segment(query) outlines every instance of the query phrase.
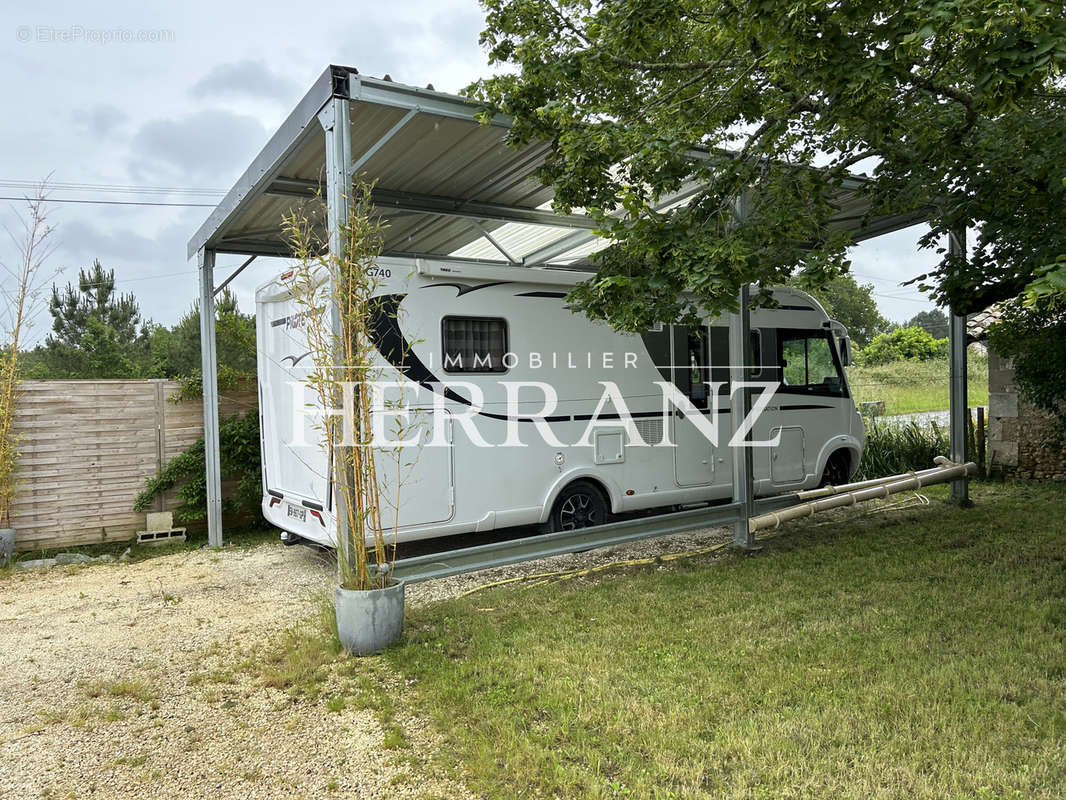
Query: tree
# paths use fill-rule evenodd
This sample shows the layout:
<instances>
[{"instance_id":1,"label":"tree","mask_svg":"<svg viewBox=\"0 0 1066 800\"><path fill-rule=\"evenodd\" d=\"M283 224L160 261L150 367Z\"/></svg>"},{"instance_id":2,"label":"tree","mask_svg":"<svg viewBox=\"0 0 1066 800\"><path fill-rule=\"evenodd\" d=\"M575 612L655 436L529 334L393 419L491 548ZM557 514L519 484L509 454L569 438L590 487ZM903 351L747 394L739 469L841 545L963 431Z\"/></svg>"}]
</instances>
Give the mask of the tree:
<instances>
[{"instance_id":1,"label":"tree","mask_svg":"<svg viewBox=\"0 0 1066 800\"><path fill-rule=\"evenodd\" d=\"M37 185L35 195L26 197L26 213L17 215L22 230L18 233L9 231L9 236L19 256L17 264L11 267L0 261L0 268L8 275L0 289L5 302L6 323L2 331L2 348L0 352L0 528L8 528L17 484L18 454L18 440L14 427L22 369L22 340L40 309L42 291L51 278L45 275L46 263L54 251L54 226L49 223L47 210L48 186L46 180Z\"/></svg>"},{"instance_id":2,"label":"tree","mask_svg":"<svg viewBox=\"0 0 1066 800\"><path fill-rule=\"evenodd\" d=\"M235 294L225 288L216 299L216 352L219 369L219 386L224 389L254 379L257 371L255 316L241 312ZM187 394L199 394L201 390L200 313L198 303L194 304L171 330L159 329L151 331L148 347L151 357L153 377L187 378Z\"/></svg>"},{"instance_id":3,"label":"tree","mask_svg":"<svg viewBox=\"0 0 1066 800\"><path fill-rule=\"evenodd\" d=\"M947 339L937 339L921 328L913 327L899 327L887 333L881 333L874 337L870 344L859 352L858 361L863 365L878 365L900 360L925 360L937 357L946 351Z\"/></svg>"},{"instance_id":4,"label":"tree","mask_svg":"<svg viewBox=\"0 0 1066 800\"><path fill-rule=\"evenodd\" d=\"M114 331L117 340L130 346L137 337L140 320L139 309L133 294L116 295L114 270L104 270L99 261L94 259L91 271L80 270L77 290L69 282L62 293L54 286L49 306L53 317L53 335L49 337L50 341L77 347L87 330L89 319L95 318Z\"/></svg>"},{"instance_id":5,"label":"tree","mask_svg":"<svg viewBox=\"0 0 1066 800\"><path fill-rule=\"evenodd\" d=\"M1052 415L1056 422L1047 438L1061 447L1066 438L1066 287L1058 292L1049 292L1025 301L1017 300L1004 304L1002 320L989 327L989 345L1002 356L1013 359L1015 381L1022 396L1036 406Z\"/></svg>"},{"instance_id":6,"label":"tree","mask_svg":"<svg viewBox=\"0 0 1066 800\"><path fill-rule=\"evenodd\" d=\"M144 359L144 342L141 338L141 319L137 302L133 294L118 295L115 291L114 270L105 270L98 260L94 260L92 269L79 271L77 289L69 283L62 292L54 285L49 307L53 319L52 332L33 360L37 362L29 374L35 377L50 378L136 378L142 370Z\"/></svg>"},{"instance_id":7,"label":"tree","mask_svg":"<svg viewBox=\"0 0 1066 800\"><path fill-rule=\"evenodd\" d=\"M832 225L833 198L859 167L873 172L861 189L876 213L929 211L931 228L921 245L940 249L948 232L968 228L979 231L969 257L945 253L936 271L919 279L940 304L964 314L1017 294L1066 248L1064 165L1066 161L1066 19L1060 4L1033 0L922 0L830 2L816 0L484 0L488 20L482 38L493 64L511 66L467 89L487 107L513 116L510 142L545 141L549 147L541 177L554 186L557 210L583 207L598 220L613 244L598 255L599 273L572 292L571 303L589 315L635 331L657 321L693 316L688 295L714 312L732 308L741 284L779 284L793 277L810 286L822 285L845 271L849 236ZM686 205L662 210L671 193L692 185L701 187ZM747 205L743 220L734 211Z\"/></svg>"},{"instance_id":8,"label":"tree","mask_svg":"<svg viewBox=\"0 0 1066 800\"><path fill-rule=\"evenodd\" d=\"M949 320L947 315L939 309L933 309L920 312L906 322L902 327L917 327L923 329L935 338L943 338L947 336L949 331Z\"/></svg>"},{"instance_id":9,"label":"tree","mask_svg":"<svg viewBox=\"0 0 1066 800\"><path fill-rule=\"evenodd\" d=\"M886 331L889 325L888 321L880 314L872 294L874 286L867 284L858 284L852 275L844 274L833 279L822 287L812 289L812 293L825 308L830 317L842 323L848 330L850 337L858 347L866 347L876 334Z\"/></svg>"}]
</instances>

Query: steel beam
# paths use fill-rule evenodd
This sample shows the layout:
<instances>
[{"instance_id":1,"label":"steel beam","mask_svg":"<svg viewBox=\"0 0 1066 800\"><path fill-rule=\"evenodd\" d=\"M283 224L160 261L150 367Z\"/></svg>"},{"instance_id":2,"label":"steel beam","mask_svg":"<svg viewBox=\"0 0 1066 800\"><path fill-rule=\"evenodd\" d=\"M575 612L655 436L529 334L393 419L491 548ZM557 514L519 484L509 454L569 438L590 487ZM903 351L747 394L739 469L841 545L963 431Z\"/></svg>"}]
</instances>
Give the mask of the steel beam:
<instances>
[{"instance_id":1,"label":"steel beam","mask_svg":"<svg viewBox=\"0 0 1066 800\"><path fill-rule=\"evenodd\" d=\"M348 93L352 101L412 110L427 114L470 122L478 121L482 110L480 106L466 98L367 76L360 75L351 69L348 78ZM508 129L511 124L511 118L497 113L484 121L491 125Z\"/></svg>"},{"instance_id":2,"label":"steel beam","mask_svg":"<svg viewBox=\"0 0 1066 800\"><path fill-rule=\"evenodd\" d=\"M210 547L222 547L221 490L216 338L215 334L214 277L215 254L213 250L201 249L198 253L198 267L200 287L200 325L205 458L208 537Z\"/></svg>"},{"instance_id":3,"label":"steel beam","mask_svg":"<svg viewBox=\"0 0 1066 800\"><path fill-rule=\"evenodd\" d=\"M533 536L397 560L392 574L408 583L413 583L569 553L617 545L635 541L735 523L740 508L735 502L667 514L643 517L582 529ZM797 495L789 494L756 501L755 506L759 513L768 513L799 503Z\"/></svg>"},{"instance_id":4,"label":"steel beam","mask_svg":"<svg viewBox=\"0 0 1066 800\"><path fill-rule=\"evenodd\" d=\"M396 123L372 145L354 162L351 165L349 174L354 176L359 170L363 166L418 113L417 109L409 109L400 120Z\"/></svg>"},{"instance_id":5,"label":"steel beam","mask_svg":"<svg viewBox=\"0 0 1066 800\"><path fill-rule=\"evenodd\" d=\"M216 253L243 255L254 255L285 258L293 258L292 248L287 244L279 241L256 239L233 239L224 241L214 248Z\"/></svg>"},{"instance_id":6,"label":"steel beam","mask_svg":"<svg viewBox=\"0 0 1066 800\"><path fill-rule=\"evenodd\" d=\"M373 203L384 212L392 208L405 211L465 218L541 225L559 228L593 229L598 225L591 217L576 214L562 215L546 210L444 196L375 188L372 193ZM316 181L287 177L279 177L268 186L265 193L280 196L313 197L320 188Z\"/></svg>"},{"instance_id":7,"label":"steel beam","mask_svg":"<svg viewBox=\"0 0 1066 800\"><path fill-rule=\"evenodd\" d=\"M521 263L512 256L492 235L481 223L476 220L469 220L470 225L477 231L479 235L489 242L511 265L518 265Z\"/></svg>"},{"instance_id":8,"label":"steel beam","mask_svg":"<svg viewBox=\"0 0 1066 800\"><path fill-rule=\"evenodd\" d=\"M349 203L352 184L349 169L351 163L350 146L350 104L346 98L334 97L318 116L325 133L327 222L329 244L332 258L344 258L344 230L349 221ZM335 447L333 454L333 482L338 538L338 550L351 560L354 556L347 544L350 540L349 516L346 504L348 494L342 488L350 479L341 447ZM342 332L341 319L337 303L332 301L337 288L334 282L331 298L333 335L338 338Z\"/></svg>"},{"instance_id":9,"label":"steel beam","mask_svg":"<svg viewBox=\"0 0 1066 800\"><path fill-rule=\"evenodd\" d=\"M255 255L251 255L232 273L219 285L215 288L213 293L215 297L220 293L248 266L258 257Z\"/></svg>"},{"instance_id":10,"label":"steel beam","mask_svg":"<svg viewBox=\"0 0 1066 800\"><path fill-rule=\"evenodd\" d=\"M950 459L958 465L967 462L968 421L966 316L957 314L952 310L949 327L949 352L950 370L949 401ZM970 505L968 474L951 482L951 495L953 500L961 505ZM966 258L965 230L949 234L949 255Z\"/></svg>"},{"instance_id":11,"label":"steel beam","mask_svg":"<svg viewBox=\"0 0 1066 800\"><path fill-rule=\"evenodd\" d=\"M528 266L543 264L568 253L588 243L596 238L596 234L589 230L580 230L562 237L526 255L522 259L523 265ZM693 184L665 196L654 206L654 210L658 212L697 194L702 190L703 186Z\"/></svg>"}]
</instances>

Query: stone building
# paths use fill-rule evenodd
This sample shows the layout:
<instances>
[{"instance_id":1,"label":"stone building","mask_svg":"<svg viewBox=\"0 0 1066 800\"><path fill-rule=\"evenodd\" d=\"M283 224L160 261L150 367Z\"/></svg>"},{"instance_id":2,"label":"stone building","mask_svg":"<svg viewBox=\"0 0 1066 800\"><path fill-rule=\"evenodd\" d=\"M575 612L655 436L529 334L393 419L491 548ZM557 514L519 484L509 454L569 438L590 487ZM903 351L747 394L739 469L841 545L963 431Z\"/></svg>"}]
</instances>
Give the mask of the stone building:
<instances>
[{"instance_id":1,"label":"stone building","mask_svg":"<svg viewBox=\"0 0 1066 800\"><path fill-rule=\"evenodd\" d=\"M988 416L988 442L992 468L1008 476L1022 478L1066 480L1066 448L1053 448L1045 446L1048 431L1053 423L1049 414L1021 398L1016 385L1012 361L989 349L988 373L989 393ZM999 319L998 309L994 307L971 318L967 325L968 338L977 341L985 339L988 326Z\"/></svg>"}]
</instances>

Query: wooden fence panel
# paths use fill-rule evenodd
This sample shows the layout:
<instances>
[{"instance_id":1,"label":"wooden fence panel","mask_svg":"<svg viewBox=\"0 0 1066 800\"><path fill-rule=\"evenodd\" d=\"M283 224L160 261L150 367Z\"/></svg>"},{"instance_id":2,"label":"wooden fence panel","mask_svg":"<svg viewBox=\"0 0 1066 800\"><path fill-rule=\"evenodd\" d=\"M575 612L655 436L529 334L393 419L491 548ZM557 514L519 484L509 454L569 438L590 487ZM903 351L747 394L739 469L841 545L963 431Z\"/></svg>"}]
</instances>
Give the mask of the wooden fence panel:
<instances>
[{"instance_id":1,"label":"wooden fence panel","mask_svg":"<svg viewBox=\"0 0 1066 800\"><path fill-rule=\"evenodd\" d=\"M18 483L11 522L16 531L17 551L132 539L144 526L144 512L133 512L133 502L148 478L202 435L202 403L198 400L175 401L180 387L176 381L115 380L73 381L25 381L21 386L14 427L19 442ZM224 394L219 407L223 418L257 408L255 392ZM180 502L172 493L158 502L152 510L174 509Z\"/></svg>"}]
</instances>

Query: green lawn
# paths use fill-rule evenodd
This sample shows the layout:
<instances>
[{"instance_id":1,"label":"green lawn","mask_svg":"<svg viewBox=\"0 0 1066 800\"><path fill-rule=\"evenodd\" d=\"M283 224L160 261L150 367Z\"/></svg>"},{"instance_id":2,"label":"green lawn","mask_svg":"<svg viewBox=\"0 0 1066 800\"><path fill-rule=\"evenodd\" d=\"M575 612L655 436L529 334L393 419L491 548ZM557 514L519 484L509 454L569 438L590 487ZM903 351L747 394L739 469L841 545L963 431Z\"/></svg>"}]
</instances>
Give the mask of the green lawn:
<instances>
[{"instance_id":1,"label":"green lawn","mask_svg":"<svg viewBox=\"0 0 1066 800\"><path fill-rule=\"evenodd\" d=\"M888 511L828 523L821 517L788 526L756 555L709 556L549 583L501 587L409 612L406 641L383 658L413 683L415 710L430 718L446 738L441 763L454 767L477 792L492 798L1066 798L1066 494L1061 486L975 485L976 508L961 511L947 504L943 487L928 489L933 505L920 510Z\"/></svg>"},{"instance_id":2,"label":"green lawn","mask_svg":"<svg viewBox=\"0 0 1066 800\"><path fill-rule=\"evenodd\" d=\"M949 398L949 367L946 359L935 359L927 361L900 361L885 365L865 367L853 366L847 369L848 379L856 404L867 401L885 400L887 414L898 414L948 409ZM988 405L988 357L970 352L968 359L968 406Z\"/></svg>"}]
</instances>

